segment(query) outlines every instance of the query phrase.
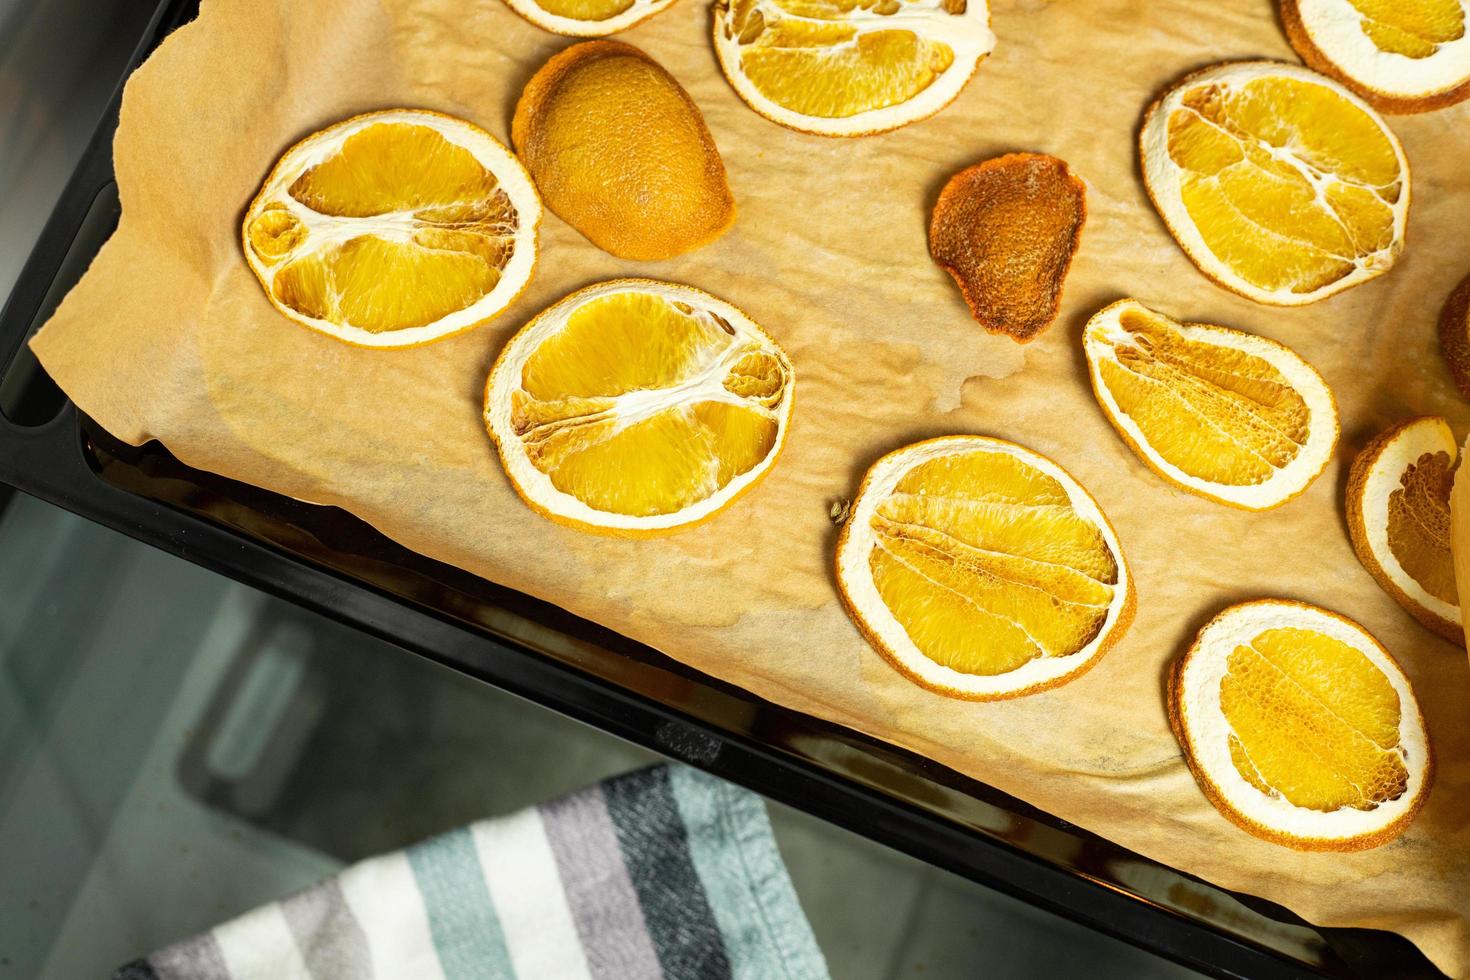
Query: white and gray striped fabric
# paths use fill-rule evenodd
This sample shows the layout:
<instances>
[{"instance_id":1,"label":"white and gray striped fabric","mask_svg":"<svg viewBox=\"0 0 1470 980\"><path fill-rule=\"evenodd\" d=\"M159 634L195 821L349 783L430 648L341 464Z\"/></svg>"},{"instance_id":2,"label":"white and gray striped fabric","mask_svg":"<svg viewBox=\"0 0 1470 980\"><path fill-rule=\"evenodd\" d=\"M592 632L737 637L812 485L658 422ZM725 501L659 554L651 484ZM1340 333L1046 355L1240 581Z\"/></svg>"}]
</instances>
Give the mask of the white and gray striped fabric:
<instances>
[{"instance_id":1,"label":"white and gray striped fabric","mask_svg":"<svg viewBox=\"0 0 1470 980\"><path fill-rule=\"evenodd\" d=\"M330 880L119 968L112 980L575 980L828 980L828 972L777 850L761 800L748 792L684 766L660 765L607 781L554 802L454 831L401 851L361 862Z\"/></svg>"}]
</instances>

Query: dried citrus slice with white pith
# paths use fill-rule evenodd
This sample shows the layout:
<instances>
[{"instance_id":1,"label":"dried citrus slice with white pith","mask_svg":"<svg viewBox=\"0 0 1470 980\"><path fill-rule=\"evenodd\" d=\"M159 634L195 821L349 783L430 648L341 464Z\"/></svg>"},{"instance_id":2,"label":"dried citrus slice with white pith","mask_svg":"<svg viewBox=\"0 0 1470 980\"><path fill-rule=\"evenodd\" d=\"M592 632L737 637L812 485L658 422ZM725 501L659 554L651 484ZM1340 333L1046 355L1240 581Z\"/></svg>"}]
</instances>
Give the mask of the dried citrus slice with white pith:
<instances>
[{"instance_id":1,"label":"dried citrus slice with white pith","mask_svg":"<svg viewBox=\"0 0 1470 980\"><path fill-rule=\"evenodd\" d=\"M625 279L597 284L572 294L535 317L508 342L491 371L485 394L485 421L513 487L531 508L556 522L586 531L639 538L671 531L712 518L758 482L775 463L791 424L795 373L784 351L739 309L695 288L651 280Z\"/></svg>"},{"instance_id":2,"label":"dried citrus slice with white pith","mask_svg":"<svg viewBox=\"0 0 1470 980\"><path fill-rule=\"evenodd\" d=\"M1428 628L1455 643L1464 643L1464 631L1450 548L1450 497L1459 447L1445 418L1423 417L1400 423L1375 438L1358 454L1351 469L1346 498L1347 521L1354 549L1366 569L1401 606Z\"/></svg>"},{"instance_id":3,"label":"dried citrus slice with white pith","mask_svg":"<svg viewBox=\"0 0 1470 980\"><path fill-rule=\"evenodd\" d=\"M1423 718L1407 677L1386 650L1362 626L1334 613L1296 601L1267 599L1230 606L1209 622L1173 671L1169 693L1169 716L1186 758L1207 798L1233 823L1266 840L1302 850L1355 851L1384 844L1403 832L1422 804L1433 778L1433 761Z\"/></svg>"},{"instance_id":4,"label":"dried citrus slice with white pith","mask_svg":"<svg viewBox=\"0 0 1470 980\"><path fill-rule=\"evenodd\" d=\"M1094 499L1056 463L1016 444L981 436L949 436L917 443L884 456L866 473L836 546L836 575L842 600L862 634L899 671L918 684L947 696L975 700L995 700L1028 694L1063 684L1085 672L1122 636L1133 616L1133 581L1115 533Z\"/></svg>"},{"instance_id":5,"label":"dried citrus slice with white pith","mask_svg":"<svg viewBox=\"0 0 1470 980\"><path fill-rule=\"evenodd\" d=\"M504 310L529 282L536 259L541 204L527 172L501 143L473 124L437 112L404 109L369 113L340 122L297 143L281 157L243 217L242 236L246 260L278 311L307 327L354 344L372 347L403 347L429 342L477 326Z\"/></svg>"},{"instance_id":6,"label":"dried citrus slice with white pith","mask_svg":"<svg viewBox=\"0 0 1470 980\"><path fill-rule=\"evenodd\" d=\"M1112 304L1093 316L1084 330L1084 348L1094 393L1113 427L1146 465L1177 486L1215 501L1250 510L1272 509L1301 493L1323 471L1333 454L1339 430L1335 399L1319 374L1290 349L1264 338L1221 326L1178 322L1130 299Z\"/></svg>"},{"instance_id":7,"label":"dried citrus slice with white pith","mask_svg":"<svg viewBox=\"0 0 1470 980\"><path fill-rule=\"evenodd\" d=\"M758 113L788 128L826 136L860 136L886 131L926 118L951 103L995 44L987 0L714 0L713 9L714 46L721 68L741 98Z\"/></svg>"},{"instance_id":8,"label":"dried citrus slice with white pith","mask_svg":"<svg viewBox=\"0 0 1470 980\"><path fill-rule=\"evenodd\" d=\"M511 9L538 28L563 35L578 37L602 37L628 29L657 14L672 5L675 0L505 0Z\"/></svg>"},{"instance_id":9,"label":"dried citrus slice with white pith","mask_svg":"<svg viewBox=\"0 0 1470 980\"><path fill-rule=\"evenodd\" d=\"M1140 152L1147 191L1166 225L1191 260L1212 280L1255 301L1276 305L1301 305L1317 301L1385 273L1402 251L1410 197L1408 161L1398 140L1369 104L1336 81L1303 67L1271 62L1241 62L1215 66L1185 77L1150 106L1140 133Z\"/></svg>"},{"instance_id":10,"label":"dried citrus slice with white pith","mask_svg":"<svg viewBox=\"0 0 1470 980\"><path fill-rule=\"evenodd\" d=\"M1445 107L1470 97L1470 32L1466 32L1470 11L1470 0L1280 0L1282 20L1293 47L1307 64L1344 82L1382 112L1412 113Z\"/></svg>"}]
</instances>

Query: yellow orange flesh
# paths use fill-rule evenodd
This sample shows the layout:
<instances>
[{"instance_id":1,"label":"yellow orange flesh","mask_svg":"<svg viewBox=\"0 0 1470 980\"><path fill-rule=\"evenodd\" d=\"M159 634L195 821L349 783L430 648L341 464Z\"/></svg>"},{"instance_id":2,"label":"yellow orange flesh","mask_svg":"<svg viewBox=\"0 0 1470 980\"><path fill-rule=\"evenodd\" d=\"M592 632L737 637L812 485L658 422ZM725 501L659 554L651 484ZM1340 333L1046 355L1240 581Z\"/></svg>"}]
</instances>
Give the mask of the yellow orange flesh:
<instances>
[{"instance_id":1,"label":"yellow orange flesh","mask_svg":"<svg viewBox=\"0 0 1470 980\"><path fill-rule=\"evenodd\" d=\"M1283 76L1264 76L1230 88L1206 83L1189 92L1168 119L1167 154L1180 171L1180 193L1185 210L1216 258L1253 286L1268 291L1314 292L1351 274L1360 260L1392 245L1396 227L1392 207L1404 192L1396 150L1376 120L1342 96L1321 85Z\"/></svg>"},{"instance_id":2,"label":"yellow orange flesh","mask_svg":"<svg viewBox=\"0 0 1470 980\"><path fill-rule=\"evenodd\" d=\"M1121 411L1137 425L1154 451L1185 473L1211 483L1239 486L1261 483L1294 460L1307 442L1311 419L1306 402L1280 371L1260 357L1227 347L1189 340L1167 319L1130 308L1119 318L1129 342L1114 345L1115 358L1099 361L1101 379Z\"/></svg>"},{"instance_id":3,"label":"yellow orange flesh","mask_svg":"<svg viewBox=\"0 0 1470 980\"><path fill-rule=\"evenodd\" d=\"M988 675L1006 673L1037 657L1064 656L1084 648L1102 629L1119 580L1118 563L1096 525L1078 515L1059 481L1009 454L975 451L928 460L907 473L871 518L876 540L868 564L880 597L924 656L959 672Z\"/></svg>"},{"instance_id":4,"label":"yellow orange flesh","mask_svg":"<svg viewBox=\"0 0 1470 980\"><path fill-rule=\"evenodd\" d=\"M1413 578L1431 595L1453 605L1459 602L1450 549L1450 522L1449 499L1454 477L1453 462L1445 452L1424 453L1402 473L1398 487L1389 496L1387 542L1403 570Z\"/></svg>"},{"instance_id":5,"label":"yellow orange flesh","mask_svg":"<svg viewBox=\"0 0 1470 980\"><path fill-rule=\"evenodd\" d=\"M1362 15L1361 30L1380 50L1418 59L1433 56L1441 44L1461 39L1465 33L1464 14L1458 0L1347 0Z\"/></svg>"},{"instance_id":6,"label":"yellow orange flesh","mask_svg":"<svg viewBox=\"0 0 1470 980\"><path fill-rule=\"evenodd\" d=\"M926 89L953 64L954 52L948 45L904 29L860 31L842 22L851 11L861 9L887 15L899 13L908 5L902 0L869 0L865 3L812 0L779 0L765 5L752 0L734 0L731 12L732 29L740 42L740 70L769 101L802 115L823 118L842 118L907 102Z\"/></svg>"},{"instance_id":7,"label":"yellow orange flesh","mask_svg":"<svg viewBox=\"0 0 1470 980\"><path fill-rule=\"evenodd\" d=\"M277 266L271 287L275 301L305 316L376 333L428 325L469 307L495 289L514 247L519 215L495 176L464 149L428 127L402 123L374 124L348 138L332 156L302 173L289 187L289 196L322 217L315 232L281 203L267 204L245 228L249 245L266 265Z\"/></svg>"},{"instance_id":8,"label":"yellow orange flesh","mask_svg":"<svg viewBox=\"0 0 1470 980\"><path fill-rule=\"evenodd\" d=\"M596 21L606 20L622 13L632 7L634 0L537 0L537 6L553 15L581 20Z\"/></svg>"},{"instance_id":9,"label":"yellow orange flesh","mask_svg":"<svg viewBox=\"0 0 1470 980\"><path fill-rule=\"evenodd\" d=\"M548 475L556 488L601 511L637 516L675 513L705 499L770 456L776 444L779 423L772 409L781 401L789 380L775 350L751 342L739 347L717 317L648 293L622 292L592 300L572 312L564 328L541 343L522 366L520 389L513 394L511 423L533 465Z\"/></svg>"},{"instance_id":10,"label":"yellow orange flesh","mask_svg":"<svg viewBox=\"0 0 1470 980\"><path fill-rule=\"evenodd\" d=\"M1309 628L1267 628L1230 652L1220 691L1220 707L1230 727L1230 756L1239 774L1263 793L1281 796L1296 806L1326 812L1347 808L1370 810L1403 794L1409 777L1399 745L1400 697L1384 674L1359 649Z\"/></svg>"}]
</instances>

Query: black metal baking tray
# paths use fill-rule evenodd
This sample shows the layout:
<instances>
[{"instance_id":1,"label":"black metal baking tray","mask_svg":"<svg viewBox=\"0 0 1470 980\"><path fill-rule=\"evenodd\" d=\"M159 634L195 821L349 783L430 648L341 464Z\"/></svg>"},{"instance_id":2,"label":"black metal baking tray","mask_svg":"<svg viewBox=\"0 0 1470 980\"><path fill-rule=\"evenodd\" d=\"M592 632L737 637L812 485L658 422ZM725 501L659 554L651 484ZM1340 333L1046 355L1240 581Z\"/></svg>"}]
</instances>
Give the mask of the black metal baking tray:
<instances>
[{"instance_id":1,"label":"black metal baking tray","mask_svg":"<svg viewBox=\"0 0 1470 980\"><path fill-rule=\"evenodd\" d=\"M24 346L115 228L119 208L110 164L122 82L0 315L0 481L252 586L308 607L421 655L928 861L1205 972L1223 977L1431 977L1441 975L1405 938L1385 931L1314 928L1278 905L1230 893L1142 857L928 760L834 725L775 706L586 620L406 550L340 509L311 505L187 467L156 443L132 448L112 438L68 403ZM163 0L134 54L129 72L172 30L197 14L197 0Z\"/></svg>"}]
</instances>

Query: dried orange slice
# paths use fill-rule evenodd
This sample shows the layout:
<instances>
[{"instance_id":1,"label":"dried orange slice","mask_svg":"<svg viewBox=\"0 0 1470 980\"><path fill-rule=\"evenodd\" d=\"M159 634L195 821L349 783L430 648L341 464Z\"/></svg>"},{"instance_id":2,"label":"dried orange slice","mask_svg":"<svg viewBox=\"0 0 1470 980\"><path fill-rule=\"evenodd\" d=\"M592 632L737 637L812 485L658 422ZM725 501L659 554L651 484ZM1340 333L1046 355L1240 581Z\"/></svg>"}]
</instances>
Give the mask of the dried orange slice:
<instances>
[{"instance_id":1,"label":"dried orange slice","mask_svg":"<svg viewBox=\"0 0 1470 980\"><path fill-rule=\"evenodd\" d=\"M1464 644L1464 631L1450 547L1450 496L1459 449L1446 419L1424 416L1398 424L1375 438L1358 454L1352 466L1346 496L1347 521L1353 546L1364 567L1401 606L1428 628L1455 643Z\"/></svg>"},{"instance_id":2,"label":"dried orange slice","mask_svg":"<svg viewBox=\"0 0 1470 980\"><path fill-rule=\"evenodd\" d=\"M914 444L884 456L866 473L840 536L835 557L840 596L858 628L876 650L909 679L940 694L972 700L999 700L1055 687L1081 675L1118 641L1131 621L1135 605L1133 582L1114 530L1093 498L1055 462L1011 442L979 436L948 436Z\"/></svg>"},{"instance_id":3,"label":"dried orange slice","mask_svg":"<svg viewBox=\"0 0 1470 980\"><path fill-rule=\"evenodd\" d=\"M1237 330L1207 324L1178 322L1131 299L1114 303L1093 316L1084 330L1084 349L1095 396L1115 429L1146 465L1177 486L1210 499L1248 510L1264 510L1279 506L1304 491L1332 459L1339 432L1336 404L1322 377L1293 351L1272 341Z\"/></svg>"},{"instance_id":4,"label":"dried orange slice","mask_svg":"<svg viewBox=\"0 0 1470 980\"><path fill-rule=\"evenodd\" d=\"M1304 68L1271 62L1244 62L1214 66L1186 77L1149 107L1139 138L1147 192L1170 231L1193 262L1212 280L1253 300L1278 306L1312 303L1383 274L1393 265L1403 247L1410 195L1408 163L1398 139L1368 104L1336 81Z\"/></svg>"},{"instance_id":5,"label":"dried orange slice","mask_svg":"<svg viewBox=\"0 0 1470 980\"><path fill-rule=\"evenodd\" d=\"M563 35L578 37L604 37L630 28L670 7L675 0L505 0L511 9L528 21L544 30Z\"/></svg>"},{"instance_id":6,"label":"dried orange slice","mask_svg":"<svg viewBox=\"0 0 1470 980\"><path fill-rule=\"evenodd\" d=\"M758 113L788 128L826 136L860 136L891 130L928 117L951 103L995 45L987 0L715 0L713 7L714 46L721 68L741 98Z\"/></svg>"},{"instance_id":7,"label":"dried orange slice","mask_svg":"<svg viewBox=\"0 0 1470 980\"><path fill-rule=\"evenodd\" d=\"M1466 398L1470 398L1470 275L1467 275L1451 293L1442 309L1439 325L1439 337L1442 352L1455 384Z\"/></svg>"},{"instance_id":8,"label":"dried orange slice","mask_svg":"<svg viewBox=\"0 0 1470 980\"><path fill-rule=\"evenodd\" d=\"M1281 15L1290 43L1308 65L1340 80L1381 111L1393 113L1420 112L1447 106L1470 97L1470 37L1466 37L1470 0L1281 0Z\"/></svg>"},{"instance_id":9,"label":"dried orange slice","mask_svg":"<svg viewBox=\"0 0 1470 980\"><path fill-rule=\"evenodd\" d=\"M1465 608L1470 601L1470 477L1467 468L1461 466L1455 475L1450 496L1450 547L1460 608ZM1462 449L1462 455L1470 449L1470 438ZM1461 642L1466 642L1462 635Z\"/></svg>"},{"instance_id":10,"label":"dried orange slice","mask_svg":"<svg viewBox=\"0 0 1470 980\"><path fill-rule=\"evenodd\" d=\"M732 305L692 287L650 280L624 279L594 285L574 293L536 316L509 341L490 372L485 395L485 422L513 488L531 508L554 521L586 531L626 537L642 537L676 530L711 518L753 487L773 466L791 425L795 373L785 353L753 321Z\"/></svg>"},{"instance_id":11,"label":"dried orange slice","mask_svg":"<svg viewBox=\"0 0 1470 980\"><path fill-rule=\"evenodd\" d=\"M1386 650L1360 625L1318 607L1270 598L1230 606L1209 622L1174 670L1170 686L1170 718L1186 758L1207 798L1233 823L1266 840L1302 850L1354 851L1379 846L1403 832L1422 804L1433 778L1433 758L1423 718L1407 677Z\"/></svg>"},{"instance_id":12,"label":"dried orange slice","mask_svg":"<svg viewBox=\"0 0 1470 980\"><path fill-rule=\"evenodd\" d=\"M401 109L362 114L329 127L292 146L278 161L245 214L241 231L245 258L277 310L305 326L353 344L372 347L404 347L430 342L476 326L502 312L529 282L536 259L541 203L525 169L494 137L469 122L431 111Z\"/></svg>"},{"instance_id":13,"label":"dried orange slice","mask_svg":"<svg viewBox=\"0 0 1470 980\"><path fill-rule=\"evenodd\" d=\"M639 49L617 41L592 41L575 45L550 58L527 84L515 109L511 137L550 209L601 248L618 257L639 260L663 260L696 249L720 237L734 222L736 210L721 157L699 110L676 80Z\"/></svg>"},{"instance_id":14,"label":"dried orange slice","mask_svg":"<svg viewBox=\"0 0 1470 980\"><path fill-rule=\"evenodd\" d=\"M990 333L1003 333L1022 343L1030 341L1057 316L1063 283L1077 249L1086 216L1085 184L1071 173L1064 161L1043 154L1015 153L986 161L957 173L943 188L932 215L929 234L931 255L956 280L976 321Z\"/></svg>"}]
</instances>

